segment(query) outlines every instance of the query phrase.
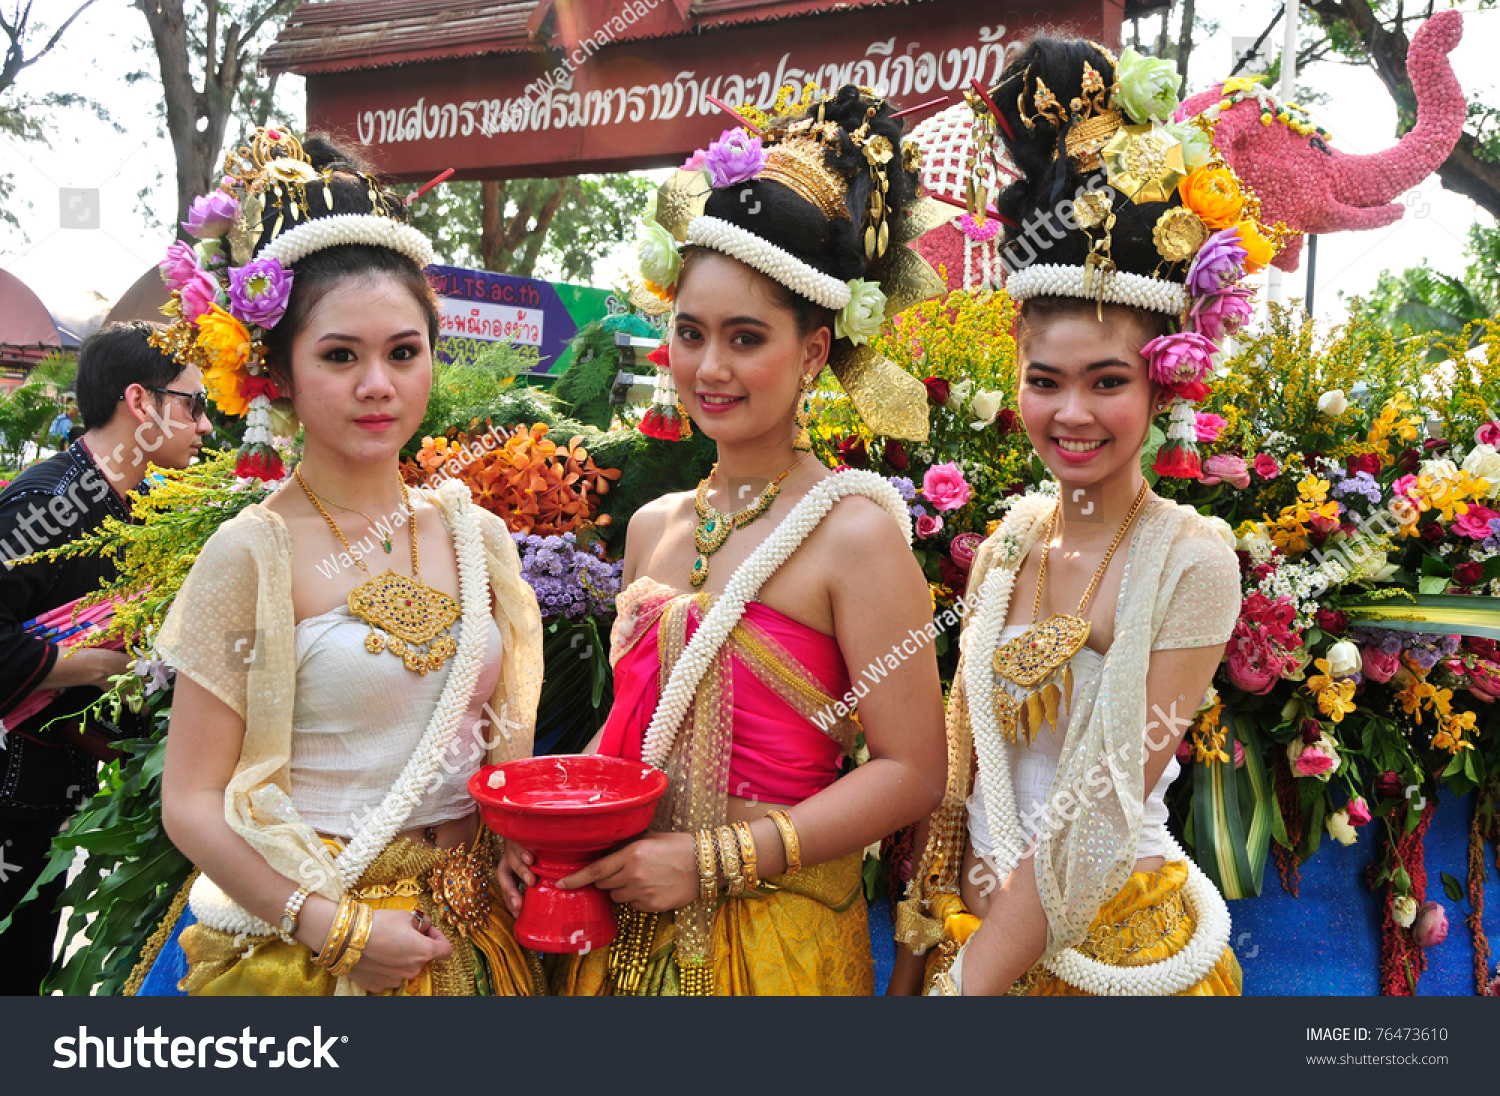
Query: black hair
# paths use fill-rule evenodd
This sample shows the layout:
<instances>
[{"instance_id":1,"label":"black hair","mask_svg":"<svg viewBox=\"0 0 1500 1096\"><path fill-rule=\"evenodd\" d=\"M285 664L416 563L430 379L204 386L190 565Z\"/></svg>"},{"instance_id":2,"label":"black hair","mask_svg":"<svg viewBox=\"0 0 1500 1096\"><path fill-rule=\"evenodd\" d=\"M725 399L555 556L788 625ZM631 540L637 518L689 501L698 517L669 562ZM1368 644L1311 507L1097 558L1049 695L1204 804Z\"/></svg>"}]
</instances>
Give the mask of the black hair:
<instances>
[{"instance_id":1,"label":"black hair","mask_svg":"<svg viewBox=\"0 0 1500 1096\"><path fill-rule=\"evenodd\" d=\"M849 216L830 219L814 204L775 180L758 178L712 191L703 213L748 230L817 270L842 282L878 273L893 251L893 243L882 259L867 263L864 242L864 224L873 185L869 162L849 134L868 123L870 137L883 136L891 143L892 156L883 169L889 184L885 196L892 235L906 204L915 196L919 184L916 172L905 169L901 149L904 122L893 117L890 105L852 85L845 85L833 96L812 107L805 115L778 122L768 133L768 139L781 138L790 127L803 120L833 122L838 128L838 148L825 150L825 164L848 183L845 206ZM776 301L792 312L802 335L833 323L833 313L774 281ZM699 249L689 247L685 252L679 283Z\"/></svg>"},{"instance_id":2,"label":"black hair","mask_svg":"<svg viewBox=\"0 0 1500 1096\"><path fill-rule=\"evenodd\" d=\"M1183 204L1175 191L1166 202L1137 202L1121 192L1104 188L1104 170L1081 173L1065 152L1066 137L1073 121L1069 111L1061 127L1036 111L1034 98L1039 78L1065 108L1081 95L1085 62L1098 73L1107 89L1115 81L1115 64L1096 44L1080 39L1041 34L1030 39L1007 67L991 95L1012 136L999 127L997 134L1022 176L999 193L996 208L1007 221L1000 255L1009 270L1021 269L1033 262L1081 267L1100 231L1066 230L1057 211L1062 201L1073 199L1093 181L1093 188L1112 197L1116 222L1110 233L1110 256L1121 272L1184 282L1188 263L1165 263L1152 238L1155 224L1165 210ZM1063 231L1062 239L1034 228L1029 239L1024 226L1035 225L1038 214Z\"/></svg>"},{"instance_id":3,"label":"black hair","mask_svg":"<svg viewBox=\"0 0 1500 1096\"><path fill-rule=\"evenodd\" d=\"M167 353L149 344L150 335L162 330L161 326L143 321L106 324L80 345L74 389L83 427L87 430L102 428L112 419L127 387L137 383L148 389L168 387L183 372L184 366ZM161 395L153 393L159 404Z\"/></svg>"},{"instance_id":4,"label":"black hair","mask_svg":"<svg viewBox=\"0 0 1500 1096\"><path fill-rule=\"evenodd\" d=\"M305 327L312 312L331 289L345 279L367 279L382 275L392 276L411 293L425 315L430 348L437 344L440 316L436 297L420 267L406 255L379 245L345 244L317 250L294 263L292 288L286 311L280 321L266 333L267 364L271 370L283 376L290 374L292 341ZM370 165L358 151L324 134L310 134L302 146L315 170L332 174L306 184L297 197L305 196L308 220L335 214L380 214L405 223L407 216L403 200L378 181ZM269 200L262 215L262 229L255 251L269 242L279 216L287 215Z\"/></svg>"}]
</instances>

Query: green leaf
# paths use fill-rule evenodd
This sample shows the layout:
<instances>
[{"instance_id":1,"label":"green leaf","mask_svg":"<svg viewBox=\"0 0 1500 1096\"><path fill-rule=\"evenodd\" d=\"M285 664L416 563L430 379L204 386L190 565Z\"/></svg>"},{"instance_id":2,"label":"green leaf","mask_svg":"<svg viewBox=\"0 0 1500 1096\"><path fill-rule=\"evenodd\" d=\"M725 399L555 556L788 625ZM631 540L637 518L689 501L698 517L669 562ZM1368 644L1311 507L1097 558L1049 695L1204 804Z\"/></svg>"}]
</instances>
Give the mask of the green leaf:
<instances>
[{"instance_id":1,"label":"green leaf","mask_svg":"<svg viewBox=\"0 0 1500 1096\"><path fill-rule=\"evenodd\" d=\"M1159 451L1166 439L1166 433L1153 423L1147 440L1142 450L1141 461L1142 472L1148 484L1154 486L1160 477L1152 467Z\"/></svg>"},{"instance_id":2,"label":"green leaf","mask_svg":"<svg viewBox=\"0 0 1500 1096\"><path fill-rule=\"evenodd\" d=\"M1448 587L1451 581L1449 578L1432 575L1425 575L1418 579L1418 593L1426 595L1442 594Z\"/></svg>"},{"instance_id":3,"label":"green leaf","mask_svg":"<svg viewBox=\"0 0 1500 1096\"><path fill-rule=\"evenodd\" d=\"M1465 896L1463 888L1458 880L1448 872L1441 872L1440 875L1445 893L1449 900L1455 902L1462 902Z\"/></svg>"}]
</instances>

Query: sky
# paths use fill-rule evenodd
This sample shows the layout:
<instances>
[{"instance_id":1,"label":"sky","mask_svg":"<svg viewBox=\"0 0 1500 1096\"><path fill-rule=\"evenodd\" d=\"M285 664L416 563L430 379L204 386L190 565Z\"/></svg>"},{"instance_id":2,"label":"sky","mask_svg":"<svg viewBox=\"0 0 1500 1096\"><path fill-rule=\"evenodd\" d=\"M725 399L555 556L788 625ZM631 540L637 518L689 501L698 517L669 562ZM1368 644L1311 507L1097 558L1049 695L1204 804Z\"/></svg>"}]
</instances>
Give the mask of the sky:
<instances>
[{"instance_id":1,"label":"sky","mask_svg":"<svg viewBox=\"0 0 1500 1096\"><path fill-rule=\"evenodd\" d=\"M21 221L23 234L0 225L0 265L33 288L60 320L82 318L117 298L159 258L172 236L164 224L175 208L171 146L155 118L160 95L155 79L126 84L126 74L143 68L155 74L156 58L148 48L144 16L121 0L106 0L89 9L52 54L21 74L18 89L29 92L80 90L106 103L123 133L81 110L57 116L50 147L0 137L0 156L17 183L11 207ZM1318 319L1336 323L1346 312L1341 298L1370 291L1381 271L1427 262L1440 271L1462 274L1464 242L1471 222L1491 219L1466 198L1446 191L1432 177L1402 197L1408 211L1401 221L1384 229L1324 236L1319 243L1315 305ZM1327 95L1327 101L1309 106L1317 120L1332 133L1334 146L1353 153L1373 153L1393 143L1397 112L1372 69L1321 63L1302 75L1298 85ZM1276 0L1199 0L1198 13L1219 23L1219 32L1195 45L1187 94L1200 90L1230 70L1232 36L1259 36L1279 6ZM1467 94L1500 104L1493 61L1500 46L1500 11L1467 13L1464 40L1450 58ZM629 268L631 247L616 247L596 268L595 283L605 287ZM295 118L303 115L302 79L286 76L278 87L278 104ZM1305 258L1302 270L1285 276L1285 295L1300 298L1306 289ZM96 208L98 228L66 227ZM1154 37L1154 23L1143 21L1142 38ZM38 7L71 10L72 5L55 1ZM1267 41L1279 50L1280 26Z\"/></svg>"}]
</instances>

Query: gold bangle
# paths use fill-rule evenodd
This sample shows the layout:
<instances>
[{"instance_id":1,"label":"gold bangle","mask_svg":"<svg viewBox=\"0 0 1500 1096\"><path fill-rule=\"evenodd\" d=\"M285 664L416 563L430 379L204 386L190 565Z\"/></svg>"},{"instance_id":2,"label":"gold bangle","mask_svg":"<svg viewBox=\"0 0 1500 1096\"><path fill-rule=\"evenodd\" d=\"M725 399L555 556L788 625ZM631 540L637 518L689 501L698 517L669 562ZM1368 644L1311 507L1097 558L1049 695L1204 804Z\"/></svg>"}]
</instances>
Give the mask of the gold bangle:
<instances>
[{"instance_id":1,"label":"gold bangle","mask_svg":"<svg viewBox=\"0 0 1500 1096\"><path fill-rule=\"evenodd\" d=\"M347 975L360 960L364 949L368 942L373 926L373 908L364 902L355 902L355 917L348 943L337 962L330 966L329 973L335 978Z\"/></svg>"},{"instance_id":2,"label":"gold bangle","mask_svg":"<svg viewBox=\"0 0 1500 1096\"><path fill-rule=\"evenodd\" d=\"M748 824L743 821L736 821L733 825L733 829L738 839L742 863L746 889L753 890L760 884L757 872L757 851L753 835Z\"/></svg>"},{"instance_id":3,"label":"gold bangle","mask_svg":"<svg viewBox=\"0 0 1500 1096\"><path fill-rule=\"evenodd\" d=\"M745 881L741 870L737 839L731 827L725 824L717 829L717 839L722 866L727 883L727 891L730 896L737 896L743 893L745 886Z\"/></svg>"},{"instance_id":4,"label":"gold bangle","mask_svg":"<svg viewBox=\"0 0 1500 1096\"><path fill-rule=\"evenodd\" d=\"M700 885L700 897L705 901L711 901L718 896L718 879L714 837L710 829L704 828L696 832L696 851Z\"/></svg>"},{"instance_id":5,"label":"gold bangle","mask_svg":"<svg viewBox=\"0 0 1500 1096\"><path fill-rule=\"evenodd\" d=\"M785 875L792 875L801 869L800 846L797 832L787 811L780 809L773 809L767 813L777 828L783 842L786 862Z\"/></svg>"},{"instance_id":6,"label":"gold bangle","mask_svg":"<svg viewBox=\"0 0 1500 1096\"><path fill-rule=\"evenodd\" d=\"M327 937L322 948L314 958L316 964L326 967L330 967L337 962L343 951L355 916L354 899L347 894L341 897Z\"/></svg>"}]
</instances>

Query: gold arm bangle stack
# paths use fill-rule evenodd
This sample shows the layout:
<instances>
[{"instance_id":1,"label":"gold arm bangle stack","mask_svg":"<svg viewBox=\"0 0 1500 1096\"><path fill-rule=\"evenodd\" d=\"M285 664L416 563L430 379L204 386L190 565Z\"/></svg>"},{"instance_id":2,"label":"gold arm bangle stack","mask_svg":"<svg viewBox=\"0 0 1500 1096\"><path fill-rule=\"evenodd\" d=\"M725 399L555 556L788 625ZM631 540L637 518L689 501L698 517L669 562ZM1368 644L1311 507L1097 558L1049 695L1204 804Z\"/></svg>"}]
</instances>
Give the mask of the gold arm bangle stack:
<instances>
[{"instance_id":1,"label":"gold arm bangle stack","mask_svg":"<svg viewBox=\"0 0 1500 1096\"><path fill-rule=\"evenodd\" d=\"M329 974L337 978L347 975L360 960L372 930L374 911L372 907L362 902L353 902L355 910L353 924L347 943L341 955L329 968Z\"/></svg>"},{"instance_id":2,"label":"gold arm bangle stack","mask_svg":"<svg viewBox=\"0 0 1500 1096\"><path fill-rule=\"evenodd\" d=\"M737 839L733 830L729 825L719 826L716 834L723 871L728 884L727 888L729 896L740 896L745 888L745 881L741 868Z\"/></svg>"},{"instance_id":3,"label":"gold arm bangle stack","mask_svg":"<svg viewBox=\"0 0 1500 1096\"><path fill-rule=\"evenodd\" d=\"M705 828L697 831L696 842L697 864L700 882L700 897L706 901L711 901L718 896L718 870L714 835L712 830Z\"/></svg>"},{"instance_id":4,"label":"gold arm bangle stack","mask_svg":"<svg viewBox=\"0 0 1500 1096\"><path fill-rule=\"evenodd\" d=\"M314 958L315 964L330 968L339 958L348 939L352 925L355 911L353 898L346 894L340 898L328 935L322 948Z\"/></svg>"},{"instance_id":5,"label":"gold arm bangle stack","mask_svg":"<svg viewBox=\"0 0 1500 1096\"><path fill-rule=\"evenodd\" d=\"M780 809L774 809L768 812L768 816L776 826L783 842L786 862L785 875L792 875L801 869L800 842L794 825L787 811Z\"/></svg>"},{"instance_id":6,"label":"gold arm bangle stack","mask_svg":"<svg viewBox=\"0 0 1500 1096\"><path fill-rule=\"evenodd\" d=\"M753 890L760 884L757 872L757 852L754 838L748 823L740 820L732 824L732 828L738 840L746 889Z\"/></svg>"}]
</instances>

